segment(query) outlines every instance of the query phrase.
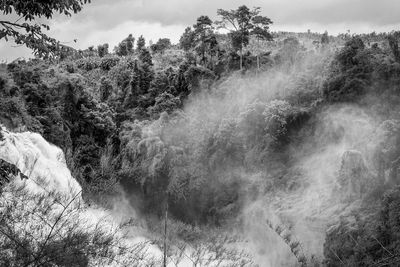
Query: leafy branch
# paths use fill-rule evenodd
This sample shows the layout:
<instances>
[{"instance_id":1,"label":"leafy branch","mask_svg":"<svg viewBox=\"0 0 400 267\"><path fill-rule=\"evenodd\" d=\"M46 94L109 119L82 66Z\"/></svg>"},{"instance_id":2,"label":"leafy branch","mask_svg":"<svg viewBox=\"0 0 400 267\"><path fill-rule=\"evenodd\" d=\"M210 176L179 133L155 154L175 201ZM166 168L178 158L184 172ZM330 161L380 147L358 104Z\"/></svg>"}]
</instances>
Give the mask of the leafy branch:
<instances>
[{"instance_id":1,"label":"leafy branch","mask_svg":"<svg viewBox=\"0 0 400 267\"><path fill-rule=\"evenodd\" d=\"M0 20L0 41L4 38L7 42L9 38L13 38L16 44L20 45L24 45L33 50L36 57L47 58L56 57L66 50L69 51L74 50L70 47L60 44L60 42L44 33L43 30L50 30L49 26L45 24L31 23L36 18L43 18L50 19L55 12L69 16L82 10L82 4L90 3L91 0L67 0L41 1L6 0L0 0L0 11L3 11L4 16L14 13L20 17L16 22L11 22L7 20ZM18 23L22 18L26 22Z\"/></svg>"}]
</instances>

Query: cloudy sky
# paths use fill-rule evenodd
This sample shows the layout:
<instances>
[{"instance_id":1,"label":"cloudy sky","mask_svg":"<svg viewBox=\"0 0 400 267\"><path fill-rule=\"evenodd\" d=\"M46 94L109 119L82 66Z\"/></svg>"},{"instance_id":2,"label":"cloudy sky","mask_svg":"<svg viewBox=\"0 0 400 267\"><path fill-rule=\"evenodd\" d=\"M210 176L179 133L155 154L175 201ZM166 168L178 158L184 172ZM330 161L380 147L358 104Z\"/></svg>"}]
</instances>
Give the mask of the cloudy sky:
<instances>
[{"instance_id":1,"label":"cloudy sky","mask_svg":"<svg viewBox=\"0 0 400 267\"><path fill-rule=\"evenodd\" d=\"M193 24L198 16L207 15L216 20L217 8L232 9L244 4L250 7L258 6L262 8L262 13L274 20L273 31L306 31L310 29L316 32L322 32L326 30L331 34L336 34L350 29L352 33L358 32L385 31L400 30L400 0L92 0L91 4L85 5L83 10L78 14L68 17L57 15L49 23L51 27L50 35L76 48L83 49L93 45L108 43L113 47L130 33L137 37L143 34L147 40L155 41L162 37L170 38L173 42L177 42L185 27ZM0 40L0 61L12 60L18 57L29 57L30 51L23 47L15 47L14 43ZM72 42L77 38L77 43Z\"/></svg>"}]
</instances>

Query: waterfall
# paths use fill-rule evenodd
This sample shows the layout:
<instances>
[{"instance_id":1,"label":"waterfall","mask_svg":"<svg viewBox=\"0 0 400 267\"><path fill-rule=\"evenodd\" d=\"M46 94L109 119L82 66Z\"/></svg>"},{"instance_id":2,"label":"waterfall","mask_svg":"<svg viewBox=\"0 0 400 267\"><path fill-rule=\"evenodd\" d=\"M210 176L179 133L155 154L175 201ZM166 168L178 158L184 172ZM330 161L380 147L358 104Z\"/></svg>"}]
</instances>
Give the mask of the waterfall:
<instances>
[{"instance_id":1,"label":"waterfall","mask_svg":"<svg viewBox=\"0 0 400 267\"><path fill-rule=\"evenodd\" d=\"M71 175L66 163L63 151L59 148L49 143L39 134L30 132L18 133L11 133L3 128L3 139L0 143L0 158L18 167L29 179L23 181L30 191L38 193L45 191L55 191L72 196L81 193L81 186ZM15 182L22 182L17 180Z\"/></svg>"},{"instance_id":2,"label":"waterfall","mask_svg":"<svg viewBox=\"0 0 400 267\"><path fill-rule=\"evenodd\" d=\"M63 150L47 142L40 134L31 132L13 133L4 128L0 128L2 136L0 140L0 159L16 166L29 179L20 179L16 177L10 181L9 188L0 194L0 214L7 209L13 221L9 222L14 231L13 234L20 236L28 235L32 237L30 245L39 247L47 242L46 238L58 238L55 234L68 236L67 231L71 231L71 225L76 231L89 232L99 227L106 233L113 233L110 235L123 245L129 248L133 247L137 253L142 253L143 258L139 258L133 263L131 257L116 253L118 261L102 262L95 258L88 255L90 266L121 266L120 262L126 262L146 267L151 262L156 262L162 257L160 250L140 234L136 227L119 228L126 216L121 217L119 213L125 213L128 203L121 203L117 206L123 210L106 210L95 205L86 205L82 198L82 189L78 182L73 178L67 166ZM6 237L0 234L0 244L7 241ZM16 188L23 188L23 190L15 189ZM51 229L56 225L55 230Z\"/></svg>"}]
</instances>

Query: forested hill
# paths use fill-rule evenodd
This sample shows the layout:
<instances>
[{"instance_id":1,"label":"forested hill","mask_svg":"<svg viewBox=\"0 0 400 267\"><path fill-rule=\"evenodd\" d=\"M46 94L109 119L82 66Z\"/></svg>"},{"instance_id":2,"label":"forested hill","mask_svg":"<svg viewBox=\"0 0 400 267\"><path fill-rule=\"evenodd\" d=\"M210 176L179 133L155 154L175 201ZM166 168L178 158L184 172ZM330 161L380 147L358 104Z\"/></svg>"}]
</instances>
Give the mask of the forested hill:
<instances>
[{"instance_id":1,"label":"forested hill","mask_svg":"<svg viewBox=\"0 0 400 267\"><path fill-rule=\"evenodd\" d=\"M46 140L64 150L69 169L82 187L85 201L108 208L113 204L111 199L122 191L146 223L147 231L158 234L167 203L171 227L170 242L184 241L190 243L206 239L211 232L231 229L252 244L250 253L257 264L268 261L272 267L292 263L307 264L324 263L328 266L366 266L394 262L399 259L400 195L398 171L400 162L400 58L399 33L332 36L314 33L272 33L264 38L253 36L238 46L232 36L216 33L209 18L203 16L184 32L179 44L173 44L165 37L150 45L142 36L136 38L130 35L112 50L106 43L80 51L64 50L60 57L49 59L18 60L0 67L0 121L8 130L18 132L29 131L41 134ZM268 241L278 240L277 251L264 249L271 245Z\"/></svg>"}]
</instances>

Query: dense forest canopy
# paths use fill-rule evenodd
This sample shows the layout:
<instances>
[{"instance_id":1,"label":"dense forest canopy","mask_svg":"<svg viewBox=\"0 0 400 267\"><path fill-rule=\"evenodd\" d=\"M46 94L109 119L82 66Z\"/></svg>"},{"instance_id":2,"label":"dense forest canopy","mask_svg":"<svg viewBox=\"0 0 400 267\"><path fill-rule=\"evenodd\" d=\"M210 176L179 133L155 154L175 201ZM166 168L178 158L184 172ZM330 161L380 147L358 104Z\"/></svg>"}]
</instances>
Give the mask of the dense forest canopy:
<instances>
[{"instance_id":1,"label":"dense forest canopy","mask_svg":"<svg viewBox=\"0 0 400 267\"><path fill-rule=\"evenodd\" d=\"M49 26L36 24L34 18L51 18L56 11L68 15L78 12L87 1L12 1L2 0L0 9L4 14L15 13L26 22L0 21L0 40L9 38L34 50L37 58L0 65L0 148L0 213L0 248L8 253L0 254L0 266L89 266L113 264L117 266L161 266L163 255L169 266L286 266L397 266L400 259L399 233L400 101L400 33L347 34L270 32L272 21L260 8L239 7L233 10L217 9L217 22L205 14L193 20L193 25L186 28L177 44L162 36L154 43L129 33L114 48L105 43L79 50L64 46L41 31ZM48 175L57 177L64 174L74 186L73 192L59 192L47 181L39 179L37 185L41 193L34 195L28 186L17 183ZM110 229L100 221L86 225L85 216L98 209L110 210L112 217L128 217ZM46 173L35 169L35 165L50 166L52 158L67 165ZM53 151L41 159L30 159L30 147L38 147L38 151ZM17 149L22 161L6 162L22 139L26 147ZM146 240L127 247L126 241L134 235ZM148 242L157 249L152 258L146 254ZM35 228L22 226L27 218ZM218 32L223 27L228 33Z\"/></svg>"}]
</instances>

